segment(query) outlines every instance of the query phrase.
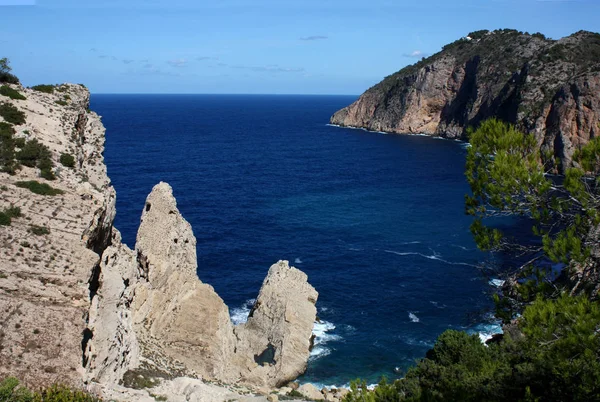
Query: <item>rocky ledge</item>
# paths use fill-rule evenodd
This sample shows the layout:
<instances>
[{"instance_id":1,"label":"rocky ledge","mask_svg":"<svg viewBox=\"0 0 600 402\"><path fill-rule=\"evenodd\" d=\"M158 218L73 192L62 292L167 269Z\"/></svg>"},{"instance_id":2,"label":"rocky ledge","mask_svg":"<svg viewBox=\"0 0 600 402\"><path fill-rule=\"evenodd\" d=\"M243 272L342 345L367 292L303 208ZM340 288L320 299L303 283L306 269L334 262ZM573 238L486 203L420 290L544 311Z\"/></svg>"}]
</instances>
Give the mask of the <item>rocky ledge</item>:
<instances>
[{"instance_id":1,"label":"rocky ledge","mask_svg":"<svg viewBox=\"0 0 600 402\"><path fill-rule=\"evenodd\" d=\"M22 96L0 96L0 108L10 109L12 113L0 113L0 127L3 131L0 140L0 213L11 217L0 224L0 377L15 376L29 386L38 387L59 382L90 390L108 399L123 400L154 400L155 395L164 395L170 400L267 400L252 396L258 391L266 395L274 388L287 384L304 372L309 357L318 293L308 282L305 274L282 260L270 267L247 323L236 326L231 323L228 308L211 286L202 282L197 276L196 241L191 226L180 213L170 185L161 182L153 188L141 210L141 221L134 251L122 243L120 233L113 226L115 211L115 192L110 183L103 160L104 130L99 116L89 110L89 93L84 86L64 84L41 92L16 85L8 86ZM29 147L37 150L32 163L26 159Z\"/></svg>"},{"instance_id":2,"label":"rocky ledge","mask_svg":"<svg viewBox=\"0 0 600 402\"><path fill-rule=\"evenodd\" d=\"M444 47L442 51L422 60L391 75L362 94L356 102L336 112L331 118L331 124L394 133L419 133L449 138L466 139L467 129L490 117L495 117L514 124L523 131L535 135L547 164L554 164L556 171L563 172L572 162L572 156L576 149L599 134L600 108L600 34L582 31L556 41L545 38L541 33L531 35L513 30L499 30L493 32L483 31L474 32Z\"/></svg>"}]
</instances>

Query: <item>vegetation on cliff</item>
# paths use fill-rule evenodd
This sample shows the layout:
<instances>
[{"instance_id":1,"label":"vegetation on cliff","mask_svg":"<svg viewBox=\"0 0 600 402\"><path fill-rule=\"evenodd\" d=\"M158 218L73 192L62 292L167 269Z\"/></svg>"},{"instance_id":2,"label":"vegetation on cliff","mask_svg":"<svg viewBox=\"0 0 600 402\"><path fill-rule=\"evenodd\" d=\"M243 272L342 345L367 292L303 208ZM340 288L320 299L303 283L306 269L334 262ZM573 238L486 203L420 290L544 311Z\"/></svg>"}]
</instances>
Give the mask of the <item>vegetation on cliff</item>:
<instances>
[{"instance_id":1,"label":"vegetation on cliff","mask_svg":"<svg viewBox=\"0 0 600 402\"><path fill-rule=\"evenodd\" d=\"M62 385L54 385L37 392L32 391L25 387L20 385L18 379L9 377L0 382L0 402L98 402L100 400L82 391L77 390L73 390L66 386Z\"/></svg>"},{"instance_id":2,"label":"vegetation on cliff","mask_svg":"<svg viewBox=\"0 0 600 402\"><path fill-rule=\"evenodd\" d=\"M11 74L12 68L10 67L10 63L8 59L6 58L1 58L0 61L0 83L18 84L19 82L18 78L15 75Z\"/></svg>"},{"instance_id":3,"label":"vegetation on cliff","mask_svg":"<svg viewBox=\"0 0 600 402\"><path fill-rule=\"evenodd\" d=\"M543 158L557 172L564 173L572 164L573 153L600 133L600 34L582 31L558 40L551 40L540 34L530 34L507 29L493 31L477 31L447 45L439 52L384 78L381 82L370 88L353 104L336 112L330 120L334 124L395 133L420 133L451 138L466 139L468 127L476 127L488 118L496 118L516 126L520 131L534 135Z\"/></svg>"},{"instance_id":4,"label":"vegetation on cliff","mask_svg":"<svg viewBox=\"0 0 600 402\"><path fill-rule=\"evenodd\" d=\"M509 124L493 119L482 123L479 129L470 132L471 146L467 155L466 174L473 194L466 196L466 212L476 217L471 228L478 246L483 249L516 248L533 256L528 263L516 268L502 294L495 295L499 313L508 325L503 336L484 346L478 337L455 331L447 331L439 337L433 349L401 379L391 383L384 381L373 391L367 390L364 383L354 382L347 402L370 401L433 401L450 400L473 401L539 400L558 401L571 400L582 401L597 400L600 390L600 308L598 301L598 228L600 224L600 205L598 172L600 168L600 140L594 139L574 155L578 167L569 168L563 180L551 180L546 173L533 137L523 134ZM523 245L507 239L501 231L487 225L491 216L518 215L532 222L532 234L542 238L538 246ZM559 275L554 275L549 261L563 264Z\"/></svg>"},{"instance_id":5,"label":"vegetation on cliff","mask_svg":"<svg viewBox=\"0 0 600 402\"><path fill-rule=\"evenodd\" d=\"M397 72L386 77L379 83L370 88L367 92L382 92L389 98L396 91L404 90L403 86L415 80L415 76L421 68L432 65L435 61L445 58L453 58L456 65L465 65L469 63L488 65L493 63L494 68L478 70L477 80L486 81L494 86L503 87L506 83L502 76L510 77L525 68L530 70L529 74L551 72L556 64L564 64L559 68L567 70L570 77L590 71L600 71L600 34L583 31L578 32L568 38L558 41L546 38L542 33L532 34L511 29L500 29L493 31L483 30L470 33L466 36L444 46L441 51L403 68ZM554 82L546 82L551 86L560 83L560 77L554 77Z\"/></svg>"},{"instance_id":6,"label":"vegetation on cliff","mask_svg":"<svg viewBox=\"0 0 600 402\"><path fill-rule=\"evenodd\" d=\"M372 392L367 390L365 384L355 382L352 387L352 393L344 400L348 402L369 401L561 401L569 400L580 401L595 401L600 391L600 364L598 357L600 342L597 329L600 324L600 307L583 296L575 297L564 295L555 300L539 299L525 310L514 334L506 334L500 342L483 345L478 336L451 330L444 332L424 359L408 371L404 379L391 383L383 382Z\"/></svg>"},{"instance_id":7,"label":"vegetation on cliff","mask_svg":"<svg viewBox=\"0 0 600 402\"><path fill-rule=\"evenodd\" d=\"M469 136L471 146L467 154L466 175L473 194L466 196L466 212L476 217L471 228L478 246L485 250L519 249L520 253L529 256L528 262L515 270L511 283L516 283L517 294L508 302L503 303L505 316L510 319L513 314L540 294L551 299L564 292L573 293L582 292L596 299L598 290L597 232L600 221L600 184L596 178L600 164L600 139L595 138L573 156L577 166L567 169L563 178L552 178L547 175L549 167L540 163L540 154L533 136L523 134L508 124L493 119L485 122ZM533 245L524 245L506 237L496 228L485 226L489 217L515 215L532 220L532 234L541 240ZM562 270L555 279L556 264L561 264ZM547 259L555 264L542 263Z\"/></svg>"}]
</instances>

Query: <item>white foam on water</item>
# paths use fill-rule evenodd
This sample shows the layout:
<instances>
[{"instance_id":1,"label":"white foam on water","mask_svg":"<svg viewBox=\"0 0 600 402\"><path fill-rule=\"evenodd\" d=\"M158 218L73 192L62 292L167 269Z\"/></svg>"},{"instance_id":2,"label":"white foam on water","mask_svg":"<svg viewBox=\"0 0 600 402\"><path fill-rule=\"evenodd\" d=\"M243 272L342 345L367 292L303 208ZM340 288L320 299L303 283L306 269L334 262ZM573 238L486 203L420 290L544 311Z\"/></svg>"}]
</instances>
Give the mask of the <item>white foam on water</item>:
<instances>
[{"instance_id":1,"label":"white foam on water","mask_svg":"<svg viewBox=\"0 0 600 402\"><path fill-rule=\"evenodd\" d=\"M333 334L328 332L335 330L336 326L332 323L320 320L315 322L312 333L315 336L313 349L311 351L310 355L309 360L313 361L319 358L329 355L331 351L328 347L324 346L331 341L336 341L342 339L339 335Z\"/></svg>"},{"instance_id":2,"label":"white foam on water","mask_svg":"<svg viewBox=\"0 0 600 402\"><path fill-rule=\"evenodd\" d=\"M328 355L331 353L331 349L325 346L328 342L342 339L340 335L333 334L328 332L335 330L336 326L332 323L321 320L315 322L312 333L315 336L313 349L311 351L309 360L313 361L317 359ZM256 301L256 299L250 299L245 302L240 307L232 309L230 312L231 321L235 325L246 323L250 312ZM320 311L327 311L328 307L322 307Z\"/></svg>"},{"instance_id":3,"label":"white foam on water","mask_svg":"<svg viewBox=\"0 0 600 402\"><path fill-rule=\"evenodd\" d=\"M488 283L493 286L500 288L504 285L505 281L500 279L491 279Z\"/></svg>"},{"instance_id":4,"label":"white foam on water","mask_svg":"<svg viewBox=\"0 0 600 402\"><path fill-rule=\"evenodd\" d=\"M491 324L481 324L475 327L475 331L476 331L482 343L486 343L489 340L495 335L503 333L502 326L498 323Z\"/></svg>"},{"instance_id":5,"label":"white foam on water","mask_svg":"<svg viewBox=\"0 0 600 402\"><path fill-rule=\"evenodd\" d=\"M249 299L241 306L237 308L231 309L230 314L231 320L234 325L242 324L246 322L251 309L254 305L257 299Z\"/></svg>"},{"instance_id":6,"label":"white foam on water","mask_svg":"<svg viewBox=\"0 0 600 402\"><path fill-rule=\"evenodd\" d=\"M409 312L408 316L411 321L411 322L416 323L420 322L420 320L413 312Z\"/></svg>"},{"instance_id":7,"label":"white foam on water","mask_svg":"<svg viewBox=\"0 0 600 402\"><path fill-rule=\"evenodd\" d=\"M451 246L458 248L459 248L465 251L470 251L475 249L465 247L465 246L453 244Z\"/></svg>"},{"instance_id":8,"label":"white foam on water","mask_svg":"<svg viewBox=\"0 0 600 402\"><path fill-rule=\"evenodd\" d=\"M294 261L295 264L301 264L303 263L301 259L300 258L296 258Z\"/></svg>"},{"instance_id":9,"label":"white foam on water","mask_svg":"<svg viewBox=\"0 0 600 402\"><path fill-rule=\"evenodd\" d=\"M394 254L401 256L405 256L414 255L422 257L428 259L432 260L436 260L450 265L461 265L475 267L477 268L477 265L467 263L459 262L453 262L445 260L439 257L441 255L433 251L434 255L428 255L417 252L399 252L391 250L383 250L384 252Z\"/></svg>"},{"instance_id":10,"label":"white foam on water","mask_svg":"<svg viewBox=\"0 0 600 402\"><path fill-rule=\"evenodd\" d=\"M445 304L441 304L435 301L431 301L429 302L437 308L441 309L445 309L447 306Z\"/></svg>"},{"instance_id":11,"label":"white foam on water","mask_svg":"<svg viewBox=\"0 0 600 402\"><path fill-rule=\"evenodd\" d=\"M419 136L428 137L439 140L452 141L460 143L461 147L464 149L468 149L471 145L471 144L460 139L444 138L444 137L427 134L421 133L404 133L403 135ZM343 126L341 125L328 123L326 126L351 129L360 130L373 133L383 134L387 135L388 134L393 134L395 133L387 132L370 130L363 127L347 126Z\"/></svg>"}]
</instances>

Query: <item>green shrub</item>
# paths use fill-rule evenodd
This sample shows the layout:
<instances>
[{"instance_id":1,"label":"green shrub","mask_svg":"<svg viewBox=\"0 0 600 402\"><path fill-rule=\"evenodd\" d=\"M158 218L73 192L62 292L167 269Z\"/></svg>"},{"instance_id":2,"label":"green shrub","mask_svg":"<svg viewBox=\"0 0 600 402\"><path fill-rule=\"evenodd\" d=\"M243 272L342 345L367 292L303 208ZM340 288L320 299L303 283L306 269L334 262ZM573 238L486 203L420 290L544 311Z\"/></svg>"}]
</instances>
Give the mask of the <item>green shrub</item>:
<instances>
[{"instance_id":1,"label":"green shrub","mask_svg":"<svg viewBox=\"0 0 600 402\"><path fill-rule=\"evenodd\" d=\"M65 106L68 105L68 102L62 100L58 100L56 101L55 102L55 103L61 105L61 106Z\"/></svg>"},{"instance_id":2,"label":"green shrub","mask_svg":"<svg viewBox=\"0 0 600 402\"><path fill-rule=\"evenodd\" d=\"M5 212L0 211L0 226L10 226L11 224L11 217L6 214ZM0 401L2 400L1 398Z\"/></svg>"},{"instance_id":3,"label":"green shrub","mask_svg":"<svg viewBox=\"0 0 600 402\"><path fill-rule=\"evenodd\" d=\"M11 204L12 205L8 208L4 210L4 213L10 217L13 218L21 217L22 215L20 207L15 207L15 206Z\"/></svg>"},{"instance_id":4,"label":"green shrub","mask_svg":"<svg viewBox=\"0 0 600 402\"><path fill-rule=\"evenodd\" d=\"M19 79L14 75L10 73L12 69L10 66L10 62L7 58L3 58L1 59L0 60L0 83L19 84Z\"/></svg>"},{"instance_id":5,"label":"green shrub","mask_svg":"<svg viewBox=\"0 0 600 402\"><path fill-rule=\"evenodd\" d=\"M19 84L19 80L15 75L5 72L1 72L0 70L0 83L17 84Z\"/></svg>"},{"instance_id":6,"label":"green shrub","mask_svg":"<svg viewBox=\"0 0 600 402\"><path fill-rule=\"evenodd\" d=\"M42 84L40 85L33 86L30 88L36 91L51 94L53 93L56 86L54 85L45 84Z\"/></svg>"},{"instance_id":7,"label":"green shrub","mask_svg":"<svg viewBox=\"0 0 600 402\"><path fill-rule=\"evenodd\" d=\"M11 104L9 103L0 103L0 116L2 116L6 122L16 125L20 125L26 123L25 113L21 111Z\"/></svg>"},{"instance_id":8,"label":"green shrub","mask_svg":"<svg viewBox=\"0 0 600 402\"><path fill-rule=\"evenodd\" d=\"M45 168L40 170L40 177L41 177L47 180L55 180L56 178L54 172L50 169Z\"/></svg>"},{"instance_id":9,"label":"green shrub","mask_svg":"<svg viewBox=\"0 0 600 402\"><path fill-rule=\"evenodd\" d=\"M64 385L56 384L38 392L33 392L22 386L19 386L19 381L15 378L9 377L0 382L0 402L99 402L100 400L80 390L73 390Z\"/></svg>"},{"instance_id":10,"label":"green shrub","mask_svg":"<svg viewBox=\"0 0 600 402\"><path fill-rule=\"evenodd\" d=\"M26 100L26 97L24 96L16 90L8 86L4 85L0 86L0 95L6 96L12 99L17 100Z\"/></svg>"},{"instance_id":11,"label":"green shrub","mask_svg":"<svg viewBox=\"0 0 600 402\"><path fill-rule=\"evenodd\" d=\"M600 335L597 330L600 326L600 305L583 297L572 297L565 294L555 300L538 300L525 309L516 330L510 332L518 335L505 334L500 342L483 345L477 336L451 330L444 332L437 340L435 345L417 365L409 370L405 377L390 384L385 381L372 391L366 390L363 382L354 382L351 394L346 398L345 402L382 401L541 401L587 401L598 400L598 385L600 377L600 362L598 358L600 347Z\"/></svg>"},{"instance_id":12,"label":"green shrub","mask_svg":"<svg viewBox=\"0 0 600 402\"><path fill-rule=\"evenodd\" d=\"M30 167L38 167L41 171L41 176L46 179L51 180L56 179L51 169L54 167L51 157L51 152L49 148L39 142L35 138L26 143L20 151L16 155L19 162L24 165Z\"/></svg>"},{"instance_id":13,"label":"green shrub","mask_svg":"<svg viewBox=\"0 0 600 402\"><path fill-rule=\"evenodd\" d=\"M52 196L62 194L65 192L59 189L56 189L45 183L41 183L31 180L33 181L21 181L14 184L18 187L28 189L35 194Z\"/></svg>"},{"instance_id":14,"label":"green shrub","mask_svg":"<svg viewBox=\"0 0 600 402\"><path fill-rule=\"evenodd\" d=\"M47 228L42 226L34 225L30 225L29 229L27 230L31 233L38 236L51 234L50 233L50 230Z\"/></svg>"},{"instance_id":15,"label":"green shrub","mask_svg":"<svg viewBox=\"0 0 600 402\"><path fill-rule=\"evenodd\" d=\"M12 174L16 172L18 165L15 161L15 140L13 136L15 132L11 124L4 122L0 122L0 171Z\"/></svg>"},{"instance_id":16,"label":"green shrub","mask_svg":"<svg viewBox=\"0 0 600 402\"><path fill-rule=\"evenodd\" d=\"M0 382L0 402L34 402L33 395L29 390L24 387L19 386L19 381L15 378L9 377Z\"/></svg>"},{"instance_id":17,"label":"green shrub","mask_svg":"<svg viewBox=\"0 0 600 402\"><path fill-rule=\"evenodd\" d=\"M63 385L54 385L35 395L35 401L38 402L95 402L100 400L82 391L77 390L73 390Z\"/></svg>"},{"instance_id":18,"label":"green shrub","mask_svg":"<svg viewBox=\"0 0 600 402\"><path fill-rule=\"evenodd\" d=\"M66 167L73 168L75 165L75 158L71 155L67 153L62 153L59 160L62 165Z\"/></svg>"}]
</instances>

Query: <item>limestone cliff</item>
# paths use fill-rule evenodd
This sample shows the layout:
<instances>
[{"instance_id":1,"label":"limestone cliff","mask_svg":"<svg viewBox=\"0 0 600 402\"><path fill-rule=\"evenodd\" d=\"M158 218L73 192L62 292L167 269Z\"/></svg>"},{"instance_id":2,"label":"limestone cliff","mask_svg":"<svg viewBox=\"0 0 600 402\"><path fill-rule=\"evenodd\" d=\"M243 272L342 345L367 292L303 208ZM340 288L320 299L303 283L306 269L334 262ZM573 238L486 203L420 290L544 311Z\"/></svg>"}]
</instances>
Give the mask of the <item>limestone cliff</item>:
<instances>
[{"instance_id":1,"label":"limestone cliff","mask_svg":"<svg viewBox=\"0 0 600 402\"><path fill-rule=\"evenodd\" d=\"M5 131L0 141L4 153L13 142L36 140L48 148L55 167L56 180L48 181L40 178L38 168L23 165L14 175L0 173L0 211L12 206L21 210L19 216L13 218L10 226L0 226L1 257L0 262L0 377L14 375L33 385L46 385L58 381L79 384L84 372L82 361L82 346L86 341L84 334L90 303L90 294L95 291L93 284L100 260L99 255L109 244L115 210L114 206L115 194L108 178L102 156L104 141L104 129L97 114L88 111L89 93L84 87L77 85L63 85L51 95L13 85L26 99L13 100L0 95L0 103L12 105L24 114L25 123L12 126L13 138ZM63 193L52 196L37 194L16 185L30 179L47 183ZM72 168L63 167L57 162L62 152L74 156L75 162ZM8 158L3 152L2 163Z\"/></svg>"},{"instance_id":2,"label":"limestone cliff","mask_svg":"<svg viewBox=\"0 0 600 402\"><path fill-rule=\"evenodd\" d=\"M9 86L26 98L0 96L0 104L8 105L22 115L24 123L6 122L0 117L0 178L0 215L13 217L0 223L0 378L12 374L34 388L60 382L91 389L109 398L128 400L153 400L148 392L131 390L141 376L160 383L160 388L173 400L212 400L207 395L243 400L239 389L218 387L201 381L207 380L267 389L292 381L305 370L310 351L311 332L316 316L317 291L308 283L305 274L281 260L270 268L248 322L238 328L232 324L227 307L211 286L202 282L197 276L196 239L190 225L179 212L171 187L164 182L156 185L141 208L141 222L134 251L122 243L120 234L113 226L115 214L115 194L103 162L104 130L99 116L89 110L89 92L83 86L63 84L45 93L15 85ZM36 149L35 158L45 158L30 164L26 158L29 148ZM60 163L65 154L73 156L73 163Z\"/></svg>"},{"instance_id":3,"label":"limestone cliff","mask_svg":"<svg viewBox=\"0 0 600 402\"><path fill-rule=\"evenodd\" d=\"M600 35L582 31L556 41L547 39L541 34L530 35L511 30L479 31L444 47L442 51L401 70L369 89L353 104L338 111L331 117L331 123L343 126L358 127L393 133L421 133L449 138L466 139L467 129L490 117L496 117L517 125L521 130L535 135L547 158L552 155L558 157L557 169L561 171L570 164L574 150L599 134L600 108Z\"/></svg>"}]
</instances>

